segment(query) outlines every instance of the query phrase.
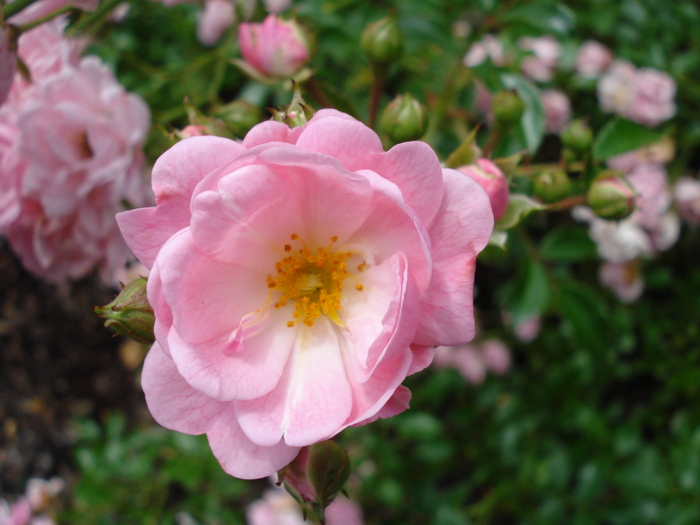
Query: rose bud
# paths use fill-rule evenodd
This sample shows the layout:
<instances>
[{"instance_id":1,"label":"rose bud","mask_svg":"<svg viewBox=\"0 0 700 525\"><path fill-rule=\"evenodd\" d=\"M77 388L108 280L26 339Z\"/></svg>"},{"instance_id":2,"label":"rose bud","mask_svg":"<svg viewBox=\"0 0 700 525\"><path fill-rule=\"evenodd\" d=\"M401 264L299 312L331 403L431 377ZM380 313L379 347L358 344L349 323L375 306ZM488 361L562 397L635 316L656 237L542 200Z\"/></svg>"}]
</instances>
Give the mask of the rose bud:
<instances>
[{"instance_id":1,"label":"rose bud","mask_svg":"<svg viewBox=\"0 0 700 525\"><path fill-rule=\"evenodd\" d=\"M417 140L426 133L428 121L424 106L417 100L409 94L397 96L383 111L380 122L380 126L382 130L394 144L408 141Z\"/></svg>"},{"instance_id":2,"label":"rose bud","mask_svg":"<svg viewBox=\"0 0 700 525\"><path fill-rule=\"evenodd\" d=\"M589 125L582 120L578 119L573 121L566 125L562 131L560 137L563 144L567 147L579 152L584 151L591 145L593 138L593 134Z\"/></svg>"},{"instance_id":3,"label":"rose bud","mask_svg":"<svg viewBox=\"0 0 700 525\"><path fill-rule=\"evenodd\" d=\"M363 33L360 42L362 50L366 54L373 66L386 66L399 59L403 50L403 36L400 30L395 16L389 16L372 23L368 24Z\"/></svg>"},{"instance_id":4,"label":"rose bud","mask_svg":"<svg viewBox=\"0 0 700 525\"><path fill-rule=\"evenodd\" d=\"M494 220L497 221L503 216L508 206L509 194L508 182L502 171L491 161L484 158L476 159L476 163L459 167L458 170L474 179L484 189L488 196L491 204L494 216Z\"/></svg>"},{"instance_id":5,"label":"rose bud","mask_svg":"<svg viewBox=\"0 0 700 525\"><path fill-rule=\"evenodd\" d=\"M519 121L525 108L523 101L514 90L504 90L493 96L490 108L497 123L506 125L515 123Z\"/></svg>"},{"instance_id":6,"label":"rose bud","mask_svg":"<svg viewBox=\"0 0 700 525\"><path fill-rule=\"evenodd\" d=\"M332 503L334 499L341 490L350 473L349 459L346 451L331 439L302 448L296 458L289 464L278 472L279 482L284 484L286 489L303 507L305 516L308 506L321 517L325 508Z\"/></svg>"},{"instance_id":7,"label":"rose bud","mask_svg":"<svg viewBox=\"0 0 700 525\"><path fill-rule=\"evenodd\" d=\"M240 23L238 35L241 53L245 61L254 71L247 70L251 73L255 72L268 80L278 80L290 78L296 74L309 59L309 44L301 29L294 20L284 21L271 14L261 23Z\"/></svg>"},{"instance_id":8,"label":"rose bud","mask_svg":"<svg viewBox=\"0 0 700 525\"><path fill-rule=\"evenodd\" d=\"M141 343L150 344L155 341L153 328L155 321L154 311L148 301L146 294L147 278L140 277L123 287L119 295L108 305L101 307L95 307L94 311L101 317L105 319L105 327L113 327L118 331Z\"/></svg>"},{"instance_id":9,"label":"rose bud","mask_svg":"<svg viewBox=\"0 0 700 525\"><path fill-rule=\"evenodd\" d=\"M562 199L570 195L571 191L571 183L565 171L558 169L553 169L543 172L536 176L534 180L534 194L544 202L551 203Z\"/></svg>"},{"instance_id":10,"label":"rose bud","mask_svg":"<svg viewBox=\"0 0 700 525\"><path fill-rule=\"evenodd\" d=\"M589 189L587 196L587 202L590 207L597 216L603 219L612 220L619 220L623 219L629 215L635 210L636 198L635 190L627 180L619 172L612 170L605 170L598 175Z\"/></svg>"}]
</instances>

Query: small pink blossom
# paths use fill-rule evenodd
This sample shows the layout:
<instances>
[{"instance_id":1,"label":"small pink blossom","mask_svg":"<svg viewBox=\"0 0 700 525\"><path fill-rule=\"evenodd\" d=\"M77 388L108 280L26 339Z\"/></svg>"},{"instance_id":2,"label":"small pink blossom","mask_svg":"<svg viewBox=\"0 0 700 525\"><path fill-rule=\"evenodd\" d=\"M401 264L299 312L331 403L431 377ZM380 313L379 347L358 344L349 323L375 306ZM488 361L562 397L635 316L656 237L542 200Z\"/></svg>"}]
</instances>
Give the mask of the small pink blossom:
<instances>
[{"instance_id":1,"label":"small pink blossom","mask_svg":"<svg viewBox=\"0 0 700 525\"><path fill-rule=\"evenodd\" d=\"M213 46L218 42L224 33L235 21L235 9L232 0L206 0L203 11L200 13L197 28L197 35L200 42L207 46Z\"/></svg>"},{"instance_id":2,"label":"small pink blossom","mask_svg":"<svg viewBox=\"0 0 700 525\"><path fill-rule=\"evenodd\" d=\"M245 61L263 76L278 79L284 79L292 77L309 60L309 47L305 37L294 20L284 21L271 14L261 23L240 23L238 35L241 53Z\"/></svg>"},{"instance_id":3,"label":"small pink blossom","mask_svg":"<svg viewBox=\"0 0 700 525\"><path fill-rule=\"evenodd\" d=\"M613 59L613 53L606 47L597 41L591 40L586 40L579 48L576 60L575 69L582 78L593 79L598 78L611 63Z\"/></svg>"},{"instance_id":4,"label":"small pink blossom","mask_svg":"<svg viewBox=\"0 0 700 525\"><path fill-rule=\"evenodd\" d=\"M683 177L675 183L673 190L674 197L679 213L684 220L693 225L700 225L700 181L690 177Z\"/></svg>"},{"instance_id":5,"label":"small pink blossom","mask_svg":"<svg viewBox=\"0 0 700 525\"><path fill-rule=\"evenodd\" d=\"M304 519L299 505L288 493L283 490L275 488L266 491L261 499L254 501L247 509L247 525L306 525L310 523ZM346 497L338 496L325 511L326 525L363 525L362 511L359 506Z\"/></svg>"},{"instance_id":6,"label":"small pink blossom","mask_svg":"<svg viewBox=\"0 0 700 525\"><path fill-rule=\"evenodd\" d=\"M481 185L489 197L494 217L494 220L498 221L502 217L506 210L508 205L509 195L508 181L500 169L491 161L485 158L476 159L476 164L467 165L459 167L458 170L469 176Z\"/></svg>"},{"instance_id":7,"label":"small pink blossom","mask_svg":"<svg viewBox=\"0 0 700 525\"><path fill-rule=\"evenodd\" d=\"M475 95L474 104L478 112L485 117L486 121L491 125L494 119L491 107L493 97L484 84L480 80L475 80L474 83Z\"/></svg>"},{"instance_id":8,"label":"small pink blossom","mask_svg":"<svg viewBox=\"0 0 700 525\"><path fill-rule=\"evenodd\" d=\"M614 60L611 65L605 73L600 79L597 85L597 93L600 104L603 111L626 115L629 110L630 103L632 99L634 87L636 79L636 68L629 62L621 60Z\"/></svg>"},{"instance_id":9,"label":"small pink blossom","mask_svg":"<svg viewBox=\"0 0 700 525\"><path fill-rule=\"evenodd\" d=\"M264 478L289 463L302 447L328 439L347 427L405 410L411 393L401 384L405 377L429 365L434 345L467 343L474 335L472 295L476 254L487 244L494 223L488 197L477 183L454 170L441 169L437 156L425 142L405 142L384 153L379 136L357 120L333 110L320 110L305 126L291 129L281 122L264 122L254 127L241 143L214 136L191 137L176 144L156 161L152 177L157 206L124 212L117 217L128 244L151 271L147 294L154 309L156 342L147 356L142 377L147 404L156 421L167 427L190 434L207 433L213 452L227 472L240 478Z\"/></svg>"},{"instance_id":10,"label":"small pink blossom","mask_svg":"<svg viewBox=\"0 0 700 525\"><path fill-rule=\"evenodd\" d=\"M541 317L538 315L533 315L515 324L513 328L515 335L520 342L527 343L533 341L539 334L541 330Z\"/></svg>"},{"instance_id":11,"label":"small pink blossom","mask_svg":"<svg viewBox=\"0 0 700 525\"><path fill-rule=\"evenodd\" d=\"M510 354L509 350L502 341L495 339L489 339L481 342L455 346L438 346L435 350L434 365L440 367L448 367L456 369L466 381L476 385L480 384L485 380L487 372L490 370L499 375L504 373L510 368Z\"/></svg>"},{"instance_id":12,"label":"small pink blossom","mask_svg":"<svg viewBox=\"0 0 700 525\"><path fill-rule=\"evenodd\" d=\"M599 272L599 281L605 286L611 289L620 300L624 303L631 303L635 301L642 295L644 288L644 283L639 268L639 263L637 259L623 263L604 262L600 267Z\"/></svg>"},{"instance_id":13,"label":"small pink blossom","mask_svg":"<svg viewBox=\"0 0 700 525\"><path fill-rule=\"evenodd\" d=\"M291 6L292 0L263 0L263 3L267 12L273 14L277 14L281 13L285 11Z\"/></svg>"},{"instance_id":14,"label":"small pink blossom","mask_svg":"<svg viewBox=\"0 0 700 525\"><path fill-rule=\"evenodd\" d=\"M549 133L560 133L563 129L571 120L571 107L569 99L563 92L556 90L549 89L540 91L540 96L545 114L545 130Z\"/></svg>"},{"instance_id":15,"label":"small pink blossom","mask_svg":"<svg viewBox=\"0 0 700 525\"><path fill-rule=\"evenodd\" d=\"M487 368L500 376L509 370L511 362L510 352L507 346L501 341L497 339L489 339L481 343L481 348L482 356Z\"/></svg>"},{"instance_id":16,"label":"small pink blossom","mask_svg":"<svg viewBox=\"0 0 700 525\"><path fill-rule=\"evenodd\" d=\"M673 117L676 112L675 100L676 86L675 82L670 75L652 68L642 68L637 71L635 78L633 94L629 103L629 108L626 112L626 116L636 122L649 126L655 126Z\"/></svg>"},{"instance_id":17,"label":"small pink blossom","mask_svg":"<svg viewBox=\"0 0 700 525\"><path fill-rule=\"evenodd\" d=\"M485 36L480 40L473 43L462 61L468 67L474 67L480 65L488 59L492 61L494 65L503 66L505 62L502 45L496 36L490 34Z\"/></svg>"},{"instance_id":18,"label":"small pink blossom","mask_svg":"<svg viewBox=\"0 0 700 525\"><path fill-rule=\"evenodd\" d=\"M561 52L561 45L554 37L548 35L541 37L524 37L518 40L518 44L521 49L532 52L532 55L526 56L521 63L521 68L524 74L531 79L540 82L548 82L553 78L554 72L557 66Z\"/></svg>"},{"instance_id":19,"label":"small pink blossom","mask_svg":"<svg viewBox=\"0 0 700 525\"><path fill-rule=\"evenodd\" d=\"M124 209L122 200L138 206L149 202L148 191L140 180L143 155L140 147L149 128L149 110L141 99L125 92L108 69L95 57L86 57L76 66L64 63L53 75L43 71L38 82L26 86L26 94L18 83L16 96L0 110L0 202L8 205L0 214L0 229L28 270L52 282L81 278L98 265L104 281L109 282L116 268L126 262L131 255L120 235L113 215Z\"/></svg>"},{"instance_id":20,"label":"small pink blossom","mask_svg":"<svg viewBox=\"0 0 700 525\"><path fill-rule=\"evenodd\" d=\"M4 103L8 96L13 83L16 68L17 58L13 43L11 42L10 33L6 25L0 23L0 107Z\"/></svg>"}]
</instances>

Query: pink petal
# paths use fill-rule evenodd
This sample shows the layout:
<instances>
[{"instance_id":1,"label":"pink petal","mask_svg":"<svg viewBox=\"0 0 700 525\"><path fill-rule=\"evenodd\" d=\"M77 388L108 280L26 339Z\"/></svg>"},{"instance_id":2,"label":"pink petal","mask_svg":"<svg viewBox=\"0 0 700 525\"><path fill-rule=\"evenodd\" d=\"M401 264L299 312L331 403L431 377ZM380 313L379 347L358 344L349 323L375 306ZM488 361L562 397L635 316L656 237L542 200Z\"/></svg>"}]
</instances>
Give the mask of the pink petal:
<instances>
[{"instance_id":1,"label":"pink petal","mask_svg":"<svg viewBox=\"0 0 700 525\"><path fill-rule=\"evenodd\" d=\"M271 446L260 446L252 442L241 429L233 411L230 407L221 413L207 433L210 447L223 468L228 474L241 479L256 479L266 477L274 473L291 462L298 455L299 448L287 446L283 441Z\"/></svg>"},{"instance_id":2,"label":"pink petal","mask_svg":"<svg viewBox=\"0 0 700 525\"><path fill-rule=\"evenodd\" d=\"M425 346L462 344L472 339L474 335L473 304L473 284L476 256L487 244L493 228L493 217L488 197L478 183L454 170L444 170L445 192L437 219L428 228L433 248L433 272L430 288L423 300L419 326L414 343Z\"/></svg>"},{"instance_id":3,"label":"pink petal","mask_svg":"<svg viewBox=\"0 0 700 525\"><path fill-rule=\"evenodd\" d=\"M155 420L163 426L184 433L197 435L207 432L214 422L225 409L226 405L192 388L182 377L177 370L175 364L161 349L157 341L152 347L145 359L141 380L148 407Z\"/></svg>"},{"instance_id":4,"label":"pink petal","mask_svg":"<svg viewBox=\"0 0 700 525\"><path fill-rule=\"evenodd\" d=\"M410 368L407 374L409 376L421 371L428 367L432 362L435 356L435 347L426 346L412 345L411 348L413 355L413 360Z\"/></svg>"},{"instance_id":5,"label":"pink petal","mask_svg":"<svg viewBox=\"0 0 700 525\"><path fill-rule=\"evenodd\" d=\"M293 143L290 139L290 129L285 123L274 121L265 121L251 128L244 138L242 143L243 147L249 149L254 147L272 142Z\"/></svg>"},{"instance_id":6,"label":"pink petal","mask_svg":"<svg viewBox=\"0 0 700 525\"><path fill-rule=\"evenodd\" d=\"M171 357L167 339L172 326L173 317L171 309L163 297L162 288L162 282L160 278L160 271L157 262L154 264L148 277L147 288L147 298L155 313L154 334L156 340L160 345L163 351L167 356Z\"/></svg>"},{"instance_id":7,"label":"pink petal","mask_svg":"<svg viewBox=\"0 0 700 525\"><path fill-rule=\"evenodd\" d=\"M341 355L343 348L342 336L327 317L319 317L311 328L299 326L292 356L283 377L276 389L268 395L255 400L235 402L236 413L241 426L250 439L257 443L266 445L275 443L283 436L286 443L293 446L305 446L333 436L341 429L352 408L352 398Z\"/></svg>"}]
</instances>

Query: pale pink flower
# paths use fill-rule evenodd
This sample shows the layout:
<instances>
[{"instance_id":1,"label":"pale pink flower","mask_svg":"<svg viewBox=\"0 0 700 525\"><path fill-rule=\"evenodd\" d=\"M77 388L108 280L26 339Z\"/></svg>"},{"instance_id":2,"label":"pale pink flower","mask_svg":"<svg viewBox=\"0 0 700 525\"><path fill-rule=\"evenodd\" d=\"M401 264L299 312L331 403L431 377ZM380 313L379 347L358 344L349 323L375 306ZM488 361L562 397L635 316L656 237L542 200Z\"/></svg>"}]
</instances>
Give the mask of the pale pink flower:
<instances>
[{"instance_id":1,"label":"pale pink flower","mask_svg":"<svg viewBox=\"0 0 700 525\"><path fill-rule=\"evenodd\" d=\"M560 133L565 126L571 121L571 106L568 97L562 92L558 90L548 89L540 91L540 97L545 114L545 130L549 133Z\"/></svg>"},{"instance_id":2,"label":"pale pink flower","mask_svg":"<svg viewBox=\"0 0 700 525\"><path fill-rule=\"evenodd\" d=\"M679 213L684 220L693 225L700 225L700 181L690 177L683 177L675 183L673 190L674 197Z\"/></svg>"},{"instance_id":3,"label":"pale pink flower","mask_svg":"<svg viewBox=\"0 0 700 525\"><path fill-rule=\"evenodd\" d=\"M260 74L266 77L281 79L289 78L299 71L309 58L309 48L306 38L294 20L284 21L271 14L261 23L240 23L238 35L241 53L245 61Z\"/></svg>"},{"instance_id":4,"label":"pale pink flower","mask_svg":"<svg viewBox=\"0 0 700 525\"><path fill-rule=\"evenodd\" d=\"M510 367L511 361L509 349L503 342L497 339L489 339L481 342L481 351L483 360L487 368L497 374L500 375L504 374Z\"/></svg>"},{"instance_id":5,"label":"pale pink flower","mask_svg":"<svg viewBox=\"0 0 700 525\"><path fill-rule=\"evenodd\" d=\"M475 164L467 165L459 167L458 170L469 176L481 185L489 197L494 217L496 221L502 217L508 207L509 193L508 182L505 176L499 168L491 161L485 158L478 158Z\"/></svg>"},{"instance_id":6,"label":"pale pink flower","mask_svg":"<svg viewBox=\"0 0 700 525\"><path fill-rule=\"evenodd\" d=\"M11 89L16 69L17 58L14 46L10 40L10 34L6 25L0 23L0 107L5 102Z\"/></svg>"},{"instance_id":7,"label":"pale pink flower","mask_svg":"<svg viewBox=\"0 0 700 525\"><path fill-rule=\"evenodd\" d=\"M631 303L635 301L642 295L644 288L644 283L639 268L639 263L637 259L623 263L603 262L599 269L599 281L605 286L611 289L620 300L624 303Z\"/></svg>"},{"instance_id":8,"label":"pale pink flower","mask_svg":"<svg viewBox=\"0 0 700 525\"><path fill-rule=\"evenodd\" d=\"M533 315L514 324L513 329L515 335L518 340L524 343L532 342L539 334L541 330L541 317L538 315Z\"/></svg>"},{"instance_id":9,"label":"pale pink flower","mask_svg":"<svg viewBox=\"0 0 700 525\"><path fill-rule=\"evenodd\" d=\"M480 40L473 43L462 61L468 67L474 67L480 65L489 58L495 66L503 66L505 62L502 45L496 36L490 34L485 36Z\"/></svg>"},{"instance_id":10,"label":"pale pink flower","mask_svg":"<svg viewBox=\"0 0 700 525\"><path fill-rule=\"evenodd\" d=\"M304 519L300 506L287 492L281 489L276 488L268 490L263 494L263 498L255 501L247 509L247 525L306 525L310 523ZM362 513L359 506L347 498L339 495L325 511L326 525L363 525Z\"/></svg>"},{"instance_id":11,"label":"pale pink flower","mask_svg":"<svg viewBox=\"0 0 700 525\"><path fill-rule=\"evenodd\" d=\"M583 78L592 79L598 78L611 63L613 59L613 53L605 46L599 42L592 40L586 40L579 48L576 59L575 68L578 74Z\"/></svg>"},{"instance_id":12,"label":"pale pink flower","mask_svg":"<svg viewBox=\"0 0 700 525\"><path fill-rule=\"evenodd\" d=\"M671 161L675 155L675 149L673 141L669 137L662 140L636 150L632 151L609 158L606 162L610 168L624 172L629 172L642 165L664 165Z\"/></svg>"},{"instance_id":13,"label":"pale pink flower","mask_svg":"<svg viewBox=\"0 0 700 525\"><path fill-rule=\"evenodd\" d=\"M404 411L411 394L401 384L405 377L427 366L437 344L461 344L474 335L472 295L476 254L487 244L494 223L487 196L478 184L454 170L441 169L435 153L423 142L406 142L384 152L378 135L355 119L333 110L320 110L305 126L292 129L279 122L264 122L254 127L241 143L214 136L191 137L176 144L155 163L152 177L157 206L122 213L117 217L127 242L150 271L147 294L156 314L156 342L146 358L141 382L153 417L165 427L192 434L207 433L213 452L227 472L240 478L264 478L289 463L303 447L332 437L345 428Z\"/></svg>"},{"instance_id":14,"label":"pale pink flower","mask_svg":"<svg viewBox=\"0 0 700 525\"><path fill-rule=\"evenodd\" d=\"M141 179L143 156L140 147L149 128L149 110L141 99L125 92L108 69L95 57L85 57L77 67L64 67L58 73L28 87L31 93L28 97L17 96L18 104L5 105L0 112L0 202L11 202L11 210L0 215L0 229L28 270L50 281L59 282L84 276L98 265L104 282L109 282L116 268L126 262L131 254L119 234L114 215L124 209L122 200L139 207L151 201ZM10 133L9 138L3 139L4 133Z\"/></svg>"},{"instance_id":15,"label":"pale pink flower","mask_svg":"<svg viewBox=\"0 0 700 525\"><path fill-rule=\"evenodd\" d=\"M632 217L636 223L648 230L654 230L658 228L660 218L669 208L672 202L672 198L665 169L659 166L649 165L640 165L627 175L627 179L637 194L636 204L637 208Z\"/></svg>"},{"instance_id":16,"label":"pale pink flower","mask_svg":"<svg viewBox=\"0 0 700 525\"><path fill-rule=\"evenodd\" d=\"M213 46L218 42L224 33L235 21L235 9L232 0L206 0L203 11L200 13L197 28L197 35L200 42L207 46Z\"/></svg>"},{"instance_id":17,"label":"pale pink flower","mask_svg":"<svg viewBox=\"0 0 700 525\"><path fill-rule=\"evenodd\" d=\"M625 115L628 113L636 80L636 69L631 63L621 60L614 60L603 76L599 80L597 86L597 93L600 104L603 111Z\"/></svg>"},{"instance_id":18,"label":"pale pink flower","mask_svg":"<svg viewBox=\"0 0 700 525\"><path fill-rule=\"evenodd\" d=\"M494 122L493 114L491 107L493 97L484 84L480 80L475 80L474 83L475 95L474 104L478 112L482 114L490 125Z\"/></svg>"},{"instance_id":19,"label":"pale pink flower","mask_svg":"<svg viewBox=\"0 0 700 525\"><path fill-rule=\"evenodd\" d=\"M521 69L526 76L533 80L541 82L547 82L551 80L558 63L561 52L561 45L554 37L548 35L540 37L524 37L518 40L518 44L520 48L526 51L530 51L534 54L524 57L521 63Z\"/></svg>"},{"instance_id":20,"label":"pale pink flower","mask_svg":"<svg viewBox=\"0 0 700 525\"><path fill-rule=\"evenodd\" d=\"M281 13L285 11L291 6L292 0L263 0L263 3L267 12L273 14L277 14Z\"/></svg>"},{"instance_id":21,"label":"pale pink flower","mask_svg":"<svg viewBox=\"0 0 700 525\"><path fill-rule=\"evenodd\" d=\"M628 110L626 111L625 116L634 121L649 126L655 126L673 117L676 112L675 100L676 86L675 82L670 75L652 68L643 68L636 71L633 91Z\"/></svg>"}]
</instances>

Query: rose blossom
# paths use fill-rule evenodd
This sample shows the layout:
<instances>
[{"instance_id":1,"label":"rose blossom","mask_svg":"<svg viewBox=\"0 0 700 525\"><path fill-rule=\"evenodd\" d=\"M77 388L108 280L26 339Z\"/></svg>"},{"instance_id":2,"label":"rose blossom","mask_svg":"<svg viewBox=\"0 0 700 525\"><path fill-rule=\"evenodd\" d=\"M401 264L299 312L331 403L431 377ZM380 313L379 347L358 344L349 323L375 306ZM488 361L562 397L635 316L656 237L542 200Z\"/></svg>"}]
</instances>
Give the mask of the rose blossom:
<instances>
[{"instance_id":1,"label":"rose blossom","mask_svg":"<svg viewBox=\"0 0 700 525\"><path fill-rule=\"evenodd\" d=\"M291 78L309 60L309 52L307 40L294 20L286 21L279 19L271 13L262 23L246 23L240 24L238 34L241 53L245 61L263 76L278 79Z\"/></svg>"},{"instance_id":2,"label":"rose blossom","mask_svg":"<svg viewBox=\"0 0 700 525\"><path fill-rule=\"evenodd\" d=\"M509 193L508 182L505 176L499 168L491 161L485 158L478 158L475 164L467 165L459 167L458 170L469 176L481 185L489 197L495 221L501 218L507 209L509 198Z\"/></svg>"},{"instance_id":3,"label":"rose blossom","mask_svg":"<svg viewBox=\"0 0 700 525\"><path fill-rule=\"evenodd\" d=\"M156 342L147 356L142 377L147 403L156 421L167 427L190 434L206 433L215 456L229 474L247 479L267 476L289 463L303 447L332 437L345 428L405 410L411 392L400 386L405 377L427 366L436 344L462 344L474 336L472 296L475 256L487 243L494 223L487 196L476 182L453 170L441 169L435 153L423 142L401 143L385 153L378 135L355 119L333 110L322 110L305 126L292 129L279 122L265 122L254 127L241 143L213 136L192 137L176 144L155 163L152 177L157 206L121 213L117 218L128 244L151 271L147 294L154 309Z\"/></svg>"},{"instance_id":4,"label":"rose blossom","mask_svg":"<svg viewBox=\"0 0 700 525\"><path fill-rule=\"evenodd\" d=\"M255 501L248 507L247 514L247 525L304 525L308 523L305 519L298 503L286 491L277 488L266 491L261 499ZM338 496L325 510L325 521L327 525L363 525L362 513L359 506L346 497Z\"/></svg>"},{"instance_id":5,"label":"rose blossom","mask_svg":"<svg viewBox=\"0 0 700 525\"><path fill-rule=\"evenodd\" d=\"M204 9L199 16L197 28L197 35L200 42L207 46L213 46L218 42L223 34L235 21L235 11L234 6L231 0L207 0L204 5Z\"/></svg>"},{"instance_id":6,"label":"rose blossom","mask_svg":"<svg viewBox=\"0 0 700 525\"><path fill-rule=\"evenodd\" d=\"M18 93L0 111L0 202L10 205L0 215L0 230L29 271L52 282L61 282L82 277L99 265L104 282L110 282L115 270L131 256L120 235L113 215L124 209L122 200L138 206L148 203L148 192L141 182L142 153L140 147L149 128L149 110L141 99L124 91L107 68L95 57L85 57L77 67L65 63L57 73L27 87L24 94L18 82Z\"/></svg>"},{"instance_id":7,"label":"rose blossom","mask_svg":"<svg viewBox=\"0 0 700 525\"><path fill-rule=\"evenodd\" d=\"M676 83L670 75L652 68L643 68L636 71L632 96L625 116L636 122L649 126L655 126L671 118L677 112L674 100L676 89Z\"/></svg>"},{"instance_id":8,"label":"rose blossom","mask_svg":"<svg viewBox=\"0 0 700 525\"><path fill-rule=\"evenodd\" d=\"M644 288L644 283L639 268L639 264L638 259L623 263L604 262L600 267L599 272L599 281L605 286L611 289L620 300L624 303L631 303L635 301L642 295Z\"/></svg>"},{"instance_id":9,"label":"rose blossom","mask_svg":"<svg viewBox=\"0 0 700 525\"><path fill-rule=\"evenodd\" d=\"M642 165L664 165L671 161L675 155L675 147L672 139L667 137L659 141L638 149L609 158L606 162L609 167L624 172L629 172Z\"/></svg>"},{"instance_id":10,"label":"rose blossom","mask_svg":"<svg viewBox=\"0 0 700 525\"><path fill-rule=\"evenodd\" d=\"M521 67L523 74L535 81L543 82L547 82L551 80L558 63L559 57L561 53L561 46L557 40L551 36L547 35L542 37L524 37L518 40L518 44L522 49L534 53L522 59Z\"/></svg>"},{"instance_id":11,"label":"rose blossom","mask_svg":"<svg viewBox=\"0 0 700 525\"><path fill-rule=\"evenodd\" d=\"M613 60L613 53L606 47L597 41L591 40L586 40L579 48L576 59L575 68L579 75L584 78L591 79L598 78Z\"/></svg>"},{"instance_id":12,"label":"rose blossom","mask_svg":"<svg viewBox=\"0 0 700 525\"><path fill-rule=\"evenodd\" d=\"M675 201L679 212L682 218L692 225L700 225L700 181L690 177L683 177L675 183L673 191Z\"/></svg>"},{"instance_id":13,"label":"rose blossom","mask_svg":"<svg viewBox=\"0 0 700 525\"><path fill-rule=\"evenodd\" d=\"M480 65L488 58L492 61L494 65L503 66L505 62L504 58L502 45L495 35L485 35L481 40L473 43L462 61L468 67L474 67Z\"/></svg>"},{"instance_id":14,"label":"rose blossom","mask_svg":"<svg viewBox=\"0 0 700 525\"><path fill-rule=\"evenodd\" d=\"M629 62L622 60L614 60L612 64L598 82L597 87L598 98L603 111L608 112L617 113L623 115L627 114L630 102L632 100L634 85L636 78L636 68Z\"/></svg>"},{"instance_id":15,"label":"rose blossom","mask_svg":"<svg viewBox=\"0 0 700 525\"><path fill-rule=\"evenodd\" d=\"M545 114L545 128L547 133L560 133L564 127L568 124L571 119L571 106L568 97L561 91L548 89L540 91L540 97Z\"/></svg>"}]
</instances>

